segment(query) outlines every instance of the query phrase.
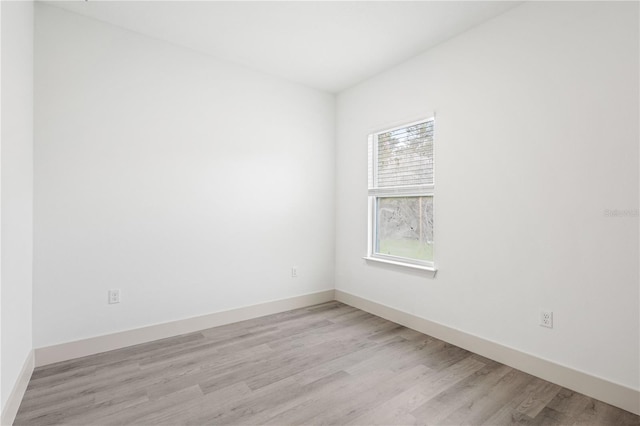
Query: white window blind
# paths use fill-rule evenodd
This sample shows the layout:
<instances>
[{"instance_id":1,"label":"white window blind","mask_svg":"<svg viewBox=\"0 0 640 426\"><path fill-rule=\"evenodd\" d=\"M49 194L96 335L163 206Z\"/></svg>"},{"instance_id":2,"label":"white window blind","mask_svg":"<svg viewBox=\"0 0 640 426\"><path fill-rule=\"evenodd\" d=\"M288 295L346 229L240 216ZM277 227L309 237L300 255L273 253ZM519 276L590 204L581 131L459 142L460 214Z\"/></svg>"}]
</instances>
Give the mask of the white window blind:
<instances>
[{"instance_id":1,"label":"white window blind","mask_svg":"<svg viewBox=\"0 0 640 426\"><path fill-rule=\"evenodd\" d=\"M433 127L434 119L427 120L371 135L369 141L369 195L412 194L433 188L434 182Z\"/></svg>"}]
</instances>

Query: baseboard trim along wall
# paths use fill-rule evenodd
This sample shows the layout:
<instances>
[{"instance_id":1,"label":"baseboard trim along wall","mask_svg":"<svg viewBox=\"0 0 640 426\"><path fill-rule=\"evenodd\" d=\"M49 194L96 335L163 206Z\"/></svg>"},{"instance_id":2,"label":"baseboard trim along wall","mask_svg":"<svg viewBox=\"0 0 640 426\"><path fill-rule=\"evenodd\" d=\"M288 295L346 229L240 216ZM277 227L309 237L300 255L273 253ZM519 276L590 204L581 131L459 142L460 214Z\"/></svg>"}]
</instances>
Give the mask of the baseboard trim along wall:
<instances>
[{"instance_id":1,"label":"baseboard trim along wall","mask_svg":"<svg viewBox=\"0 0 640 426\"><path fill-rule=\"evenodd\" d=\"M40 348L35 348L35 363L37 367L134 345L223 325L322 303L334 300L334 289L272 301L225 311L140 328Z\"/></svg>"},{"instance_id":2,"label":"baseboard trim along wall","mask_svg":"<svg viewBox=\"0 0 640 426\"><path fill-rule=\"evenodd\" d=\"M640 415L640 391L535 356L464 332L405 312L340 290L335 289L335 299L341 302L452 344L551 382L605 402L633 413Z\"/></svg>"},{"instance_id":3,"label":"baseboard trim along wall","mask_svg":"<svg viewBox=\"0 0 640 426\"><path fill-rule=\"evenodd\" d=\"M12 426L23 398L35 366L34 357L34 352L32 349L29 353L21 370L17 380L8 398L4 408L2 411L2 416L0 422L1 426Z\"/></svg>"}]
</instances>

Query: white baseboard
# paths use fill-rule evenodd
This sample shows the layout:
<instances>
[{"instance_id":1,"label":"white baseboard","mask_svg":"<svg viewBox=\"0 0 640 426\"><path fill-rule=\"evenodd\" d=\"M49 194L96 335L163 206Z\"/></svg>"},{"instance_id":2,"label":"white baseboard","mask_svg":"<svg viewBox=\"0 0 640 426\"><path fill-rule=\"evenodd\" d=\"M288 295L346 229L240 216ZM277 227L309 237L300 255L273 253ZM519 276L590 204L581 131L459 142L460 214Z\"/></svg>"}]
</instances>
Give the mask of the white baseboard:
<instances>
[{"instance_id":1,"label":"white baseboard","mask_svg":"<svg viewBox=\"0 0 640 426\"><path fill-rule=\"evenodd\" d=\"M640 391L607 380L584 372L567 367L468 333L380 304L340 290L335 289L335 296L336 300L415 330L442 340L548 381L573 390L636 414L640 415Z\"/></svg>"},{"instance_id":2,"label":"white baseboard","mask_svg":"<svg viewBox=\"0 0 640 426\"><path fill-rule=\"evenodd\" d=\"M37 367L134 345L227 324L327 302L334 300L334 289L298 296L200 316L95 337L35 349L35 363Z\"/></svg>"},{"instance_id":3,"label":"white baseboard","mask_svg":"<svg viewBox=\"0 0 640 426\"><path fill-rule=\"evenodd\" d=\"M15 384L2 411L2 416L0 422L1 426L11 426L14 421L27 387L35 366L34 359L34 352L32 349L28 355L23 366Z\"/></svg>"}]
</instances>

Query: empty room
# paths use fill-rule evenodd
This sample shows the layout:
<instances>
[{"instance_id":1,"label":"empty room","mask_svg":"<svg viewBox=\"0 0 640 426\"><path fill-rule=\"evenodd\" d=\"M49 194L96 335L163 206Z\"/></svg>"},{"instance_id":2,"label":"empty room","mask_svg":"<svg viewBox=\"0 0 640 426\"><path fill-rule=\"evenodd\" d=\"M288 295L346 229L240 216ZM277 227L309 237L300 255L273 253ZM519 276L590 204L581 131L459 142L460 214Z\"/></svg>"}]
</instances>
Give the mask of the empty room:
<instances>
[{"instance_id":1,"label":"empty room","mask_svg":"<svg viewBox=\"0 0 640 426\"><path fill-rule=\"evenodd\" d=\"M636 1L61 1L1 0L0 5L0 393L2 425L583 425L640 426L640 3Z\"/></svg>"}]
</instances>

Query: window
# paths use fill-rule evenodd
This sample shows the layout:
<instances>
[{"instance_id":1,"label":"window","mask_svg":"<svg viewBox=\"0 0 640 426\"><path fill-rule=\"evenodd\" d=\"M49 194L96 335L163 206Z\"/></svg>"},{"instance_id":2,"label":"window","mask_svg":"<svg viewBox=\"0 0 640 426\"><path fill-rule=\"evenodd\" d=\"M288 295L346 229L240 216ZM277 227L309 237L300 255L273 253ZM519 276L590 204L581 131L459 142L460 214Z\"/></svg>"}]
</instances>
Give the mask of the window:
<instances>
[{"instance_id":1,"label":"window","mask_svg":"<svg viewBox=\"0 0 640 426\"><path fill-rule=\"evenodd\" d=\"M434 119L431 118L369 135L369 238L367 259L393 263L433 270L434 266L433 208L434 190L434 161L433 138Z\"/></svg>"}]
</instances>

